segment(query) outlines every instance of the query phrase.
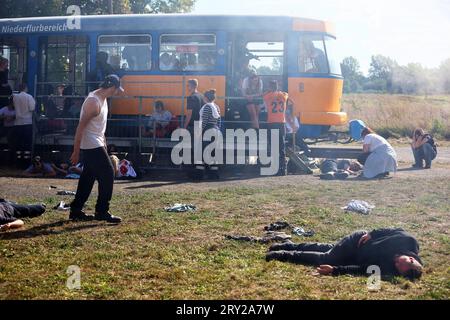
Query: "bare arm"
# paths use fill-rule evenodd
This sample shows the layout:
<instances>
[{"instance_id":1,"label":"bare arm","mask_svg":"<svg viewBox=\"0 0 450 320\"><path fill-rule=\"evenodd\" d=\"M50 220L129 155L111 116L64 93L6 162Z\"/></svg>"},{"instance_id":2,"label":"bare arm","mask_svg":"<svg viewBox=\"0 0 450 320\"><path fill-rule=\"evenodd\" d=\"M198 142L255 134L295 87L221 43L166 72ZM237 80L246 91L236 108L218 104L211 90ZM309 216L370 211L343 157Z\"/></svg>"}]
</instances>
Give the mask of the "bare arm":
<instances>
[{"instance_id":1,"label":"bare arm","mask_svg":"<svg viewBox=\"0 0 450 320\"><path fill-rule=\"evenodd\" d=\"M365 153L369 153L370 151L370 145L368 144L364 144L363 147L363 152Z\"/></svg>"},{"instance_id":2,"label":"bare arm","mask_svg":"<svg viewBox=\"0 0 450 320\"><path fill-rule=\"evenodd\" d=\"M184 125L185 130L188 126L191 120L192 116L192 110L188 109L187 112L186 119Z\"/></svg>"},{"instance_id":3,"label":"bare arm","mask_svg":"<svg viewBox=\"0 0 450 320\"><path fill-rule=\"evenodd\" d=\"M2 225L0 227L0 231L5 231L11 229L16 229L21 228L24 224L25 223L21 220L16 220L16 221Z\"/></svg>"},{"instance_id":4,"label":"bare arm","mask_svg":"<svg viewBox=\"0 0 450 320\"><path fill-rule=\"evenodd\" d=\"M74 165L78 164L79 160L81 140L85 129L89 122L100 113L100 109L98 105L92 97L91 99L87 100L84 107L84 111L77 128L75 136L74 147L73 153L71 157L71 163Z\"/></svg>"}]
</instances>

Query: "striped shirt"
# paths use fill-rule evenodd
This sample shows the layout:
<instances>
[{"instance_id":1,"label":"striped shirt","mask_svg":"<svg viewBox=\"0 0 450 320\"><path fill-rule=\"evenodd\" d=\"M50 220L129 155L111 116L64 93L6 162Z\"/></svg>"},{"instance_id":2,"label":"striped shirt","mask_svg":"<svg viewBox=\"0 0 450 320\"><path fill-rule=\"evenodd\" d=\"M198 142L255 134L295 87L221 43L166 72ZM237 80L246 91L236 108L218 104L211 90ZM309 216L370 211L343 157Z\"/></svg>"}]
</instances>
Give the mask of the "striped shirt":
<instances>
[{"instance_id":1,"label":"striped shirt","mask_svg":"<svg viewBox=\"0 0 450 320\"><path fill-rule=\"evenodd\" d=\"M204 131L211 128L217 128L219 127L220 115L220 110L218 106L214 103L208 103L204 105L200 111L200 119L202 127L202 131Z\"/></svg>"}]
</instances>

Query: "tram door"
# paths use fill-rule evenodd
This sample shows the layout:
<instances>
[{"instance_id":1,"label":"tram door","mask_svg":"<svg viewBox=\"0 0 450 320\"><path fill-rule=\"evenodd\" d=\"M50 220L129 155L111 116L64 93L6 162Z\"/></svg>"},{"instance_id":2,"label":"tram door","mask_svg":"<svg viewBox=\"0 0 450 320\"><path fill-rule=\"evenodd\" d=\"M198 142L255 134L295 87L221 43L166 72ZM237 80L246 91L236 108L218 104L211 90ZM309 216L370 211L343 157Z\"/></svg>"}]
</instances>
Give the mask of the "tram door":
<instances>
[{"instance_id":1,"label":"tram door","mask_svg":"<svg viewBox=\"0 0 450 320\"><path fill-rule=\"evenodd\" d=\"M57 87L61 84L65 84L64 95L78 95L83 96L87 94L87 73L89 69L89 42L87 36L46 36L39 39L39 53L38 94L45 95L57 94Z\"/></svg>"},{"instance_id":2,"label":"tram door","mask_svg":"<svg viewBox=\"0 0 450 320\"><path fill-rule=\"evenodd\" d=\"M11 90L15 91L19 90L19 85L27 80L27 74L26 76L27 68L27 41L25 37L9 36L0 36L0 57L8 59L8 69L7 78L1 80L3 81L7 81ZM0 95L4 95L1 92Z\"/></svg>"},{"instance_id":3,"label":"tram door","mask_svg":"<svg viewBox=\"0 0 450 320\"><path fill-rule=\"evenodd\" d=\"M229 55L227 80L227 96L232 97L238 97L242 96L241 88L243 80L248 74L248 70L254 70L259 75L263 82L264 91L267 90L270 80L277 80L281 89L286 87L284 72L285 70L285 47L284 34L280 33L246 33L244 34L235 34L229 44ZM235 99L228 99L227 121L248 121L249 117L244 107L240 106L243 102Z\"/></svg>"}]
</instances>

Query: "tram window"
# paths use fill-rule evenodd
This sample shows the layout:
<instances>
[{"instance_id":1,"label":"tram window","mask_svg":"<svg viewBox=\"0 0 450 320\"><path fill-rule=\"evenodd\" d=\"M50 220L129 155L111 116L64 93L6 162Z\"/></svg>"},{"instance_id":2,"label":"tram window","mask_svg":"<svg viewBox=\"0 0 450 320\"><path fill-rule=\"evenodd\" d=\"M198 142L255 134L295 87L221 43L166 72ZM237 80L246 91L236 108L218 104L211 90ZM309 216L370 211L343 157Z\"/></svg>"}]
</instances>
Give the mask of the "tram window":
<instances>
[{"instance_id":1,"label":"tram window","mask_svg":"<svg viewBox=\"0 0 450 320\"><path fill-rule=\"evenodd\" d=\"M173 34L169 35L161 35L160 42L159 66L161 71L210 71L215 69L216 61L216 39L215 35L205 34L186 34L182 35L178 34Z\"/></svg>"},{"instance_id":2,"label":"tram window","mask_svg":"<svg viewBox=\"0 0 450 320\"><path fill-rule=\"evenodd\" d=\"M55 92L55 84L59 83L63 83L67 85L66 92L73 94L78 94L83 95L86 91L86 84L89 50L89 45L87 37L83 36L50 36L40 38L40 63L39 82L41 82L38 88L38 93L43 94L51 94Z\"/></svg>"},{"instance_id":3,"label":"tram window","mask_svg":"<svg viewBox=\"0 0 450 320\"><path fill-rule=\"evenodd\" d=\"M150 35L110 35L106 36L100 36L98 42L98 52L106 52L108 56L108 64L115 70L143 71L150 70L152 66L151 53L152 39Z\"/></svg>"},{"instance_id":4,"label":"tram window","mask_svg":"<svg viewBox=\"0 0 450 320\"><path fill-rule=\"evenodd\" d=\"M26 50L26 38L18 38L6 37L4 38L0 38L0 57L7 59L9 61L8 72L8 81L10 85L13 90L18 90L19 84L26 80L26 73L27 59Z\"/></svg>"},{"instance_id":5,"label":"tram window","mask_svg":"<svg viewBox=\"0 0 450 320\"><path fill-rule=\"evenodd\" d=\"M329 73L328 63L325 52L325 46L324 41L322 35L305 35L300 38L299 54L298 58L299 70L302 73Z\"/></svg>"},{"instance_id":6,"label":"tram window","mask_svg":"<svg viewBox=\"0 0 450 320\"><path fill-rule=\"evenodd\" d=\"M250 57L252 57L249 62L249 67L255 69L259 75L265 76L266 75L282 75L283 71L284 55L284 42L248 42L246 47Z\"/></svg>"},{"instance_id":7,"label":"tram window","mask_svg":"<svg viewBox=\"0 0 450 320\"><path fill-rule=\"evenodd\" d=\"M330 72L332 74L340 75L342 74L341 70L341 66L339 61L339 57L337 55L336 56L337 52L335 45L336 45L336 41L333 37L326 36L325 39L326 50L329 64Z\"/></svg>"}]
</instances>

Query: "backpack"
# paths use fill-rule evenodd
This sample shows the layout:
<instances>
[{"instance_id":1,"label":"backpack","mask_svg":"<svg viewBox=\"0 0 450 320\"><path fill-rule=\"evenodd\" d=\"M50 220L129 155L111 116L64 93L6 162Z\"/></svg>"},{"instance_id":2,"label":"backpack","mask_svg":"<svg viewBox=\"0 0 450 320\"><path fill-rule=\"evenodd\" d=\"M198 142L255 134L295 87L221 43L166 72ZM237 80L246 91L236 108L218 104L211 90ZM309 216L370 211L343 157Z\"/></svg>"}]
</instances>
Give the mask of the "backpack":
<instances>
[{"instance_id":1,"label":"backpack","mask_svg":"<svg viewBox=\"0 0 450 320\"><path fill-rule=\"evenodd\" d=\"M434 140L432 135L430 134L426 134L425 137L428 137L427 143L429 143L433 148L433 149L437 155L437 146Z\"/></svg>"}]
</instances>

